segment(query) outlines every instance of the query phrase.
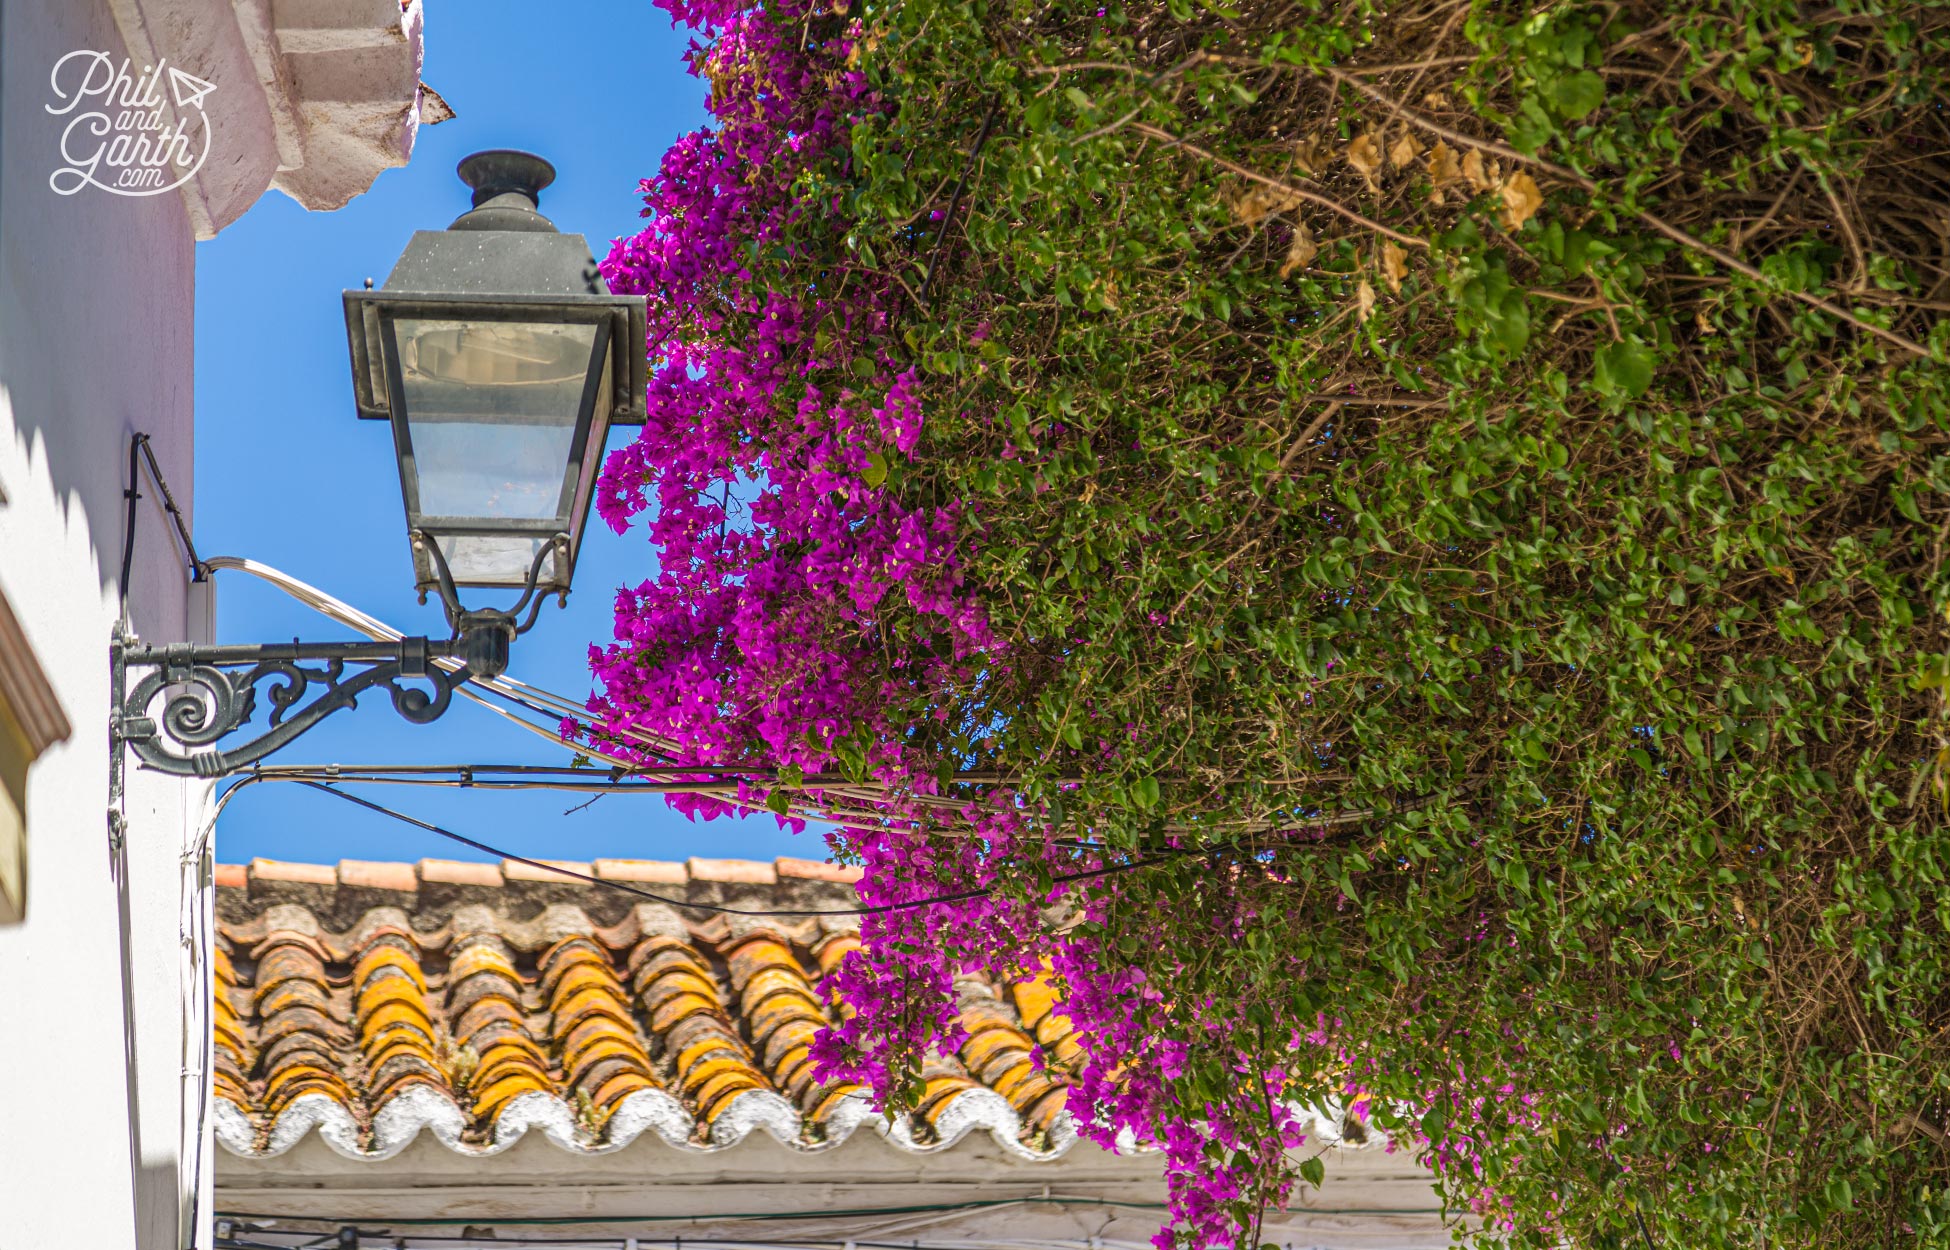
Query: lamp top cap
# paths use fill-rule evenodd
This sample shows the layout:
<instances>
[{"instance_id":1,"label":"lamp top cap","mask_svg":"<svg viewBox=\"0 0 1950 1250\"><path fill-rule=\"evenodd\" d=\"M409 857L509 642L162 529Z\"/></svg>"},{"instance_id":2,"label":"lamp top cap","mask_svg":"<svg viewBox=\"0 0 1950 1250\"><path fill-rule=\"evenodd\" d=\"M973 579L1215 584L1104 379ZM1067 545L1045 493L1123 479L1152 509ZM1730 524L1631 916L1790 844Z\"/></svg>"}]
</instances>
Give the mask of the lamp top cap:
<instances>
[{"instance_id":1,"label":"lamp top cap","mask_svg":"<svg viewBox=\"0 0 1950 1250\"><path fill-rule=\"evenodd\" d=\"M532 153L511 149L491 149L469 155L458 163L457 172L462 181L474 190L476 205L493 196L510 191L524 194L533 200L556 179L556 170L548 160Z\"/></svg>"},{"instance_id":2,"label":"lamp top cap","mask_svg":"<svg viewBox=\"0 0 1950 1250\"><path fill-rule=\"evenodd\" d=\"M453 229L553 231L554 226L538 212L540 192L554 182L557 172L550 162L536 154L510 149L491 149L466 156L457 166L458 177L472 189L472 210L454 222Z\"/></svg>"}]
</instances>

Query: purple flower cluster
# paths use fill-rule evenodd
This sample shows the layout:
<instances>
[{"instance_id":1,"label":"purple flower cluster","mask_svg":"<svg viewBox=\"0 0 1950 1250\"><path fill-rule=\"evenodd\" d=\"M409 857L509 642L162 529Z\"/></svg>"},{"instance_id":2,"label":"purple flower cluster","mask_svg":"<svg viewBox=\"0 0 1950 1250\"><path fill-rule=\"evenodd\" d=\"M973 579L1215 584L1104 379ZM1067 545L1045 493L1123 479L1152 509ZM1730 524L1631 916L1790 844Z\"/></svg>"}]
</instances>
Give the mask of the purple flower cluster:
<instances>
[{"instance_id":1,"label":"purple flower cluster","mask_svg":"<svg viewBox=\"0 0 1950 1250\"><path fill-rule=\"evenodd\" d=\"M860 75L846 68L847 39L802 48L795 28L814 14L807 4L758 9L718 0L694 4L673 0L666 8L711 38L691 47L691 70L713 81L709 106L719 125L688 134L665 155L658 175L644 182L646 229L615 244L602 269L613 290L647 295L654 368L641 438L612 455L601 478L597 509L619 533L643 511L661 558L657 576L617 596L615 643L591 654L592 669L605 688L591 708L608 731L638 730L675 742L690 763L763 762L816 772L832 765L840 738L865 724L879 736L886 711L913 691L880 660L890 594L909 612L905 624L952 658L987 646L985 619L959 586L956 510L904 510L884 486L891 462L915 450L923 422L914 375L872 344L885 341L891 305L885 280L863 270L831 273L831 295L771 281L791 258L789 232L803 214L831 211L803 198L799 184L844 148L849 116L876 106ZM714 799L690 799L685 806L706 816L728 809Z\"/></svg>"},{"instance_id":2,"label":"purple flower cluster","mask_svg":"<svg viewBox=\"0 0 1950 1250\"><path fill-rule=\"evenodd\" d=\"M1166 1152L1173 1224L1188 1245L1234 1244L1241 1232L1240 1203L1285 1199L1300 1131L1284 1099L1289 1074L1260 1070L1238 1022L1208 1003L1175 1001L1094 937L1118 898L1116 877L1029 892L1019 884L1101 866L1100 851L1054 844L1020 798L1002 789L973 804L940 794L935 760L911 745L909 727L1000 656L979 601L962 577L972 519L952 505L924 510L903 504L890 481L921 447L925 405L917 375L892 353L899 286L834 246L814 265L801 250L810 234L846 235L835 179L846 177L851 125L884 106L854 66L857 24L834 38L810 38L808 23L837 21L811 0L658 0L702 37L689 52L690 71L709 78L714 126L684 136L643 184L645 229L615 244L602 269L613 290L647 296L653 371L642 435L605 465L597 507L619 533L641 514L660 556L655 576L617 594L614 643L591 649L593 737L621 751L635 732L673 745L677 763L826 771L848 763L888 792L882 821L832 835L867 868L861 894L873 905L997 887L995 893L868 918L864 945L830 979L844 1018L815 1048L824 1072L866 1081L883 1100L899 1097L932 1049L951 1054L961 1043L955 975L974 968L1011 976L1051 970L1086 1049L1069 1104L1084 1133L1108 1147L1133 1138ZM1237 1068L1230 1097L1187 1108L1173 1093L1195 1051ZM736 801L676 795L678 809L703 818L764 804L766 791L741 785ZM1083 923L1052 930L1046 917L1064 909Z\"/></svg>"}]
</instances>

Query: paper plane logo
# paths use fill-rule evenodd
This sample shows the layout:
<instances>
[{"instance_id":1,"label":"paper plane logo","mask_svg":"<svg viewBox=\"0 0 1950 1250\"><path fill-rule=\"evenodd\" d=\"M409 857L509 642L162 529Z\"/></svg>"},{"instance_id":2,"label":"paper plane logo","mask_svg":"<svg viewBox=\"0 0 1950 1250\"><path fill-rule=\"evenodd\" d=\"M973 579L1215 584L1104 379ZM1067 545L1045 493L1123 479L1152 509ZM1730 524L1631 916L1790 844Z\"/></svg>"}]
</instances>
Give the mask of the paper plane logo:
<instances>
[{"instance_id":1,"label":"paper plane logo","mask_svg":"<svg viewBox=\"0 0 1950 1250\"><path fill-rule=\"evenodd\" d=\"M178 107L202 111L202 102L205 96L216 89L214 85L174 67L169 67L168 72L172 93Z\"/></svg>"}]
</instances>

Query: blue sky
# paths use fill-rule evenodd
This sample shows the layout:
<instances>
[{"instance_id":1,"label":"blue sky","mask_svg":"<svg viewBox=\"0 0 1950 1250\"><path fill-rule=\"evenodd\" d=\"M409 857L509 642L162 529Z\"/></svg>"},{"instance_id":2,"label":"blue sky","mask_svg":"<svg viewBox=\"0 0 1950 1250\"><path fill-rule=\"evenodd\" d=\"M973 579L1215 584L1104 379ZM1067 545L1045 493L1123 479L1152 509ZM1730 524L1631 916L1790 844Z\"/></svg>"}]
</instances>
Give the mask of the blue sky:
<instances>
[{"instance_id":1,"label":"blue sky","mask_svg":"<svg viewBox=\"0 0 1950 1250\"><path fill-rule=\"evenodd\" d=\"M585 233L599 259L611 239L639 228L637 185L676 137L702 123L704 85L686 74L680 59L689 38L646 0L472 0L428 6L424 80L453 105L457 118L422 130L409 167L383 172L370 191L336 212L311 214L275 190L214 240L197 245L195 538L202 554L248 556L297 576L411 633L445 634L438 606L416 604L391 438L384 423L356 419L339 294L369 277L382 282L414 229L442 229L468 205L453 167L467 153L491 147L520 147L549 157L559 171L541 206L563 231ZM824 856L819 833L789 834L767 817L691 824L653 796L613 795L570 815L586 795L362 787L368 797L523 855L557 859ZM482 854L298 786L255 785L229 805L216 832L220 861L481 858ZM461 701L439 722L417 727L398 719L383 696L332 717L274 757L278 763L566 763L567 753ZM613 591L651 574L655 556L640 527L619 538L592 517L567 610L550 605L514 650L510 675L580 699L590 688L585 649L609 636ZM336 638L348 632L242 574L219 575L217 634L225 642Z\"/></svg>"}]
</instances>

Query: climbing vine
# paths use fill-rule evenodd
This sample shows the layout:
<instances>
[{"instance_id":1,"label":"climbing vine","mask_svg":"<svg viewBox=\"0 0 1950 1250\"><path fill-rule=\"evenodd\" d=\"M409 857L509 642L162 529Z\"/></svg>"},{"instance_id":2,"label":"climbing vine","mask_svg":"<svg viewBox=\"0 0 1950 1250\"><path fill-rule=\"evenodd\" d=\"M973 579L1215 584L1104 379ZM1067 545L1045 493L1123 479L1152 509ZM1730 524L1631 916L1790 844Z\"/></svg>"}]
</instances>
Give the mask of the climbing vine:
<instances>
[{"instance_id":1,"label":"climbing vine","mask_svg":"<svg viewBox=\"0 0 1950 1250\"><path fill-rule=\"evenodd\" d=\"M613 286L649 295L655 370L644 437L609 463L601 506L616 527L645 515L659 569L619 595L616 641L595 651L592 739L623 751L633 730L675 742L678 763L773 770L732 799L682 799L687 811L848 809L835 849L866 866L869 902L988 894L874 918L834 987L853 1008L818 1053L895 1104L925 1099L954 1034L958 972L1053 970L1084 1042L1070 1110L1102 1142L1126 1130L1165 1150L1174 1210L1162 1244L1254 1245L1261 1209L1322 1178L1292 1108L1315 1105L1419 1152L1457 1213L1531 1245L1950 1245L1950 847L1944 839L1950 523L1950 127L1943 105L1950 11L1918 2L1329 3L668 0L711 87L712 126L682 139L644 186L647 226L605 262Z\"/></svg>"}]
</instances>

